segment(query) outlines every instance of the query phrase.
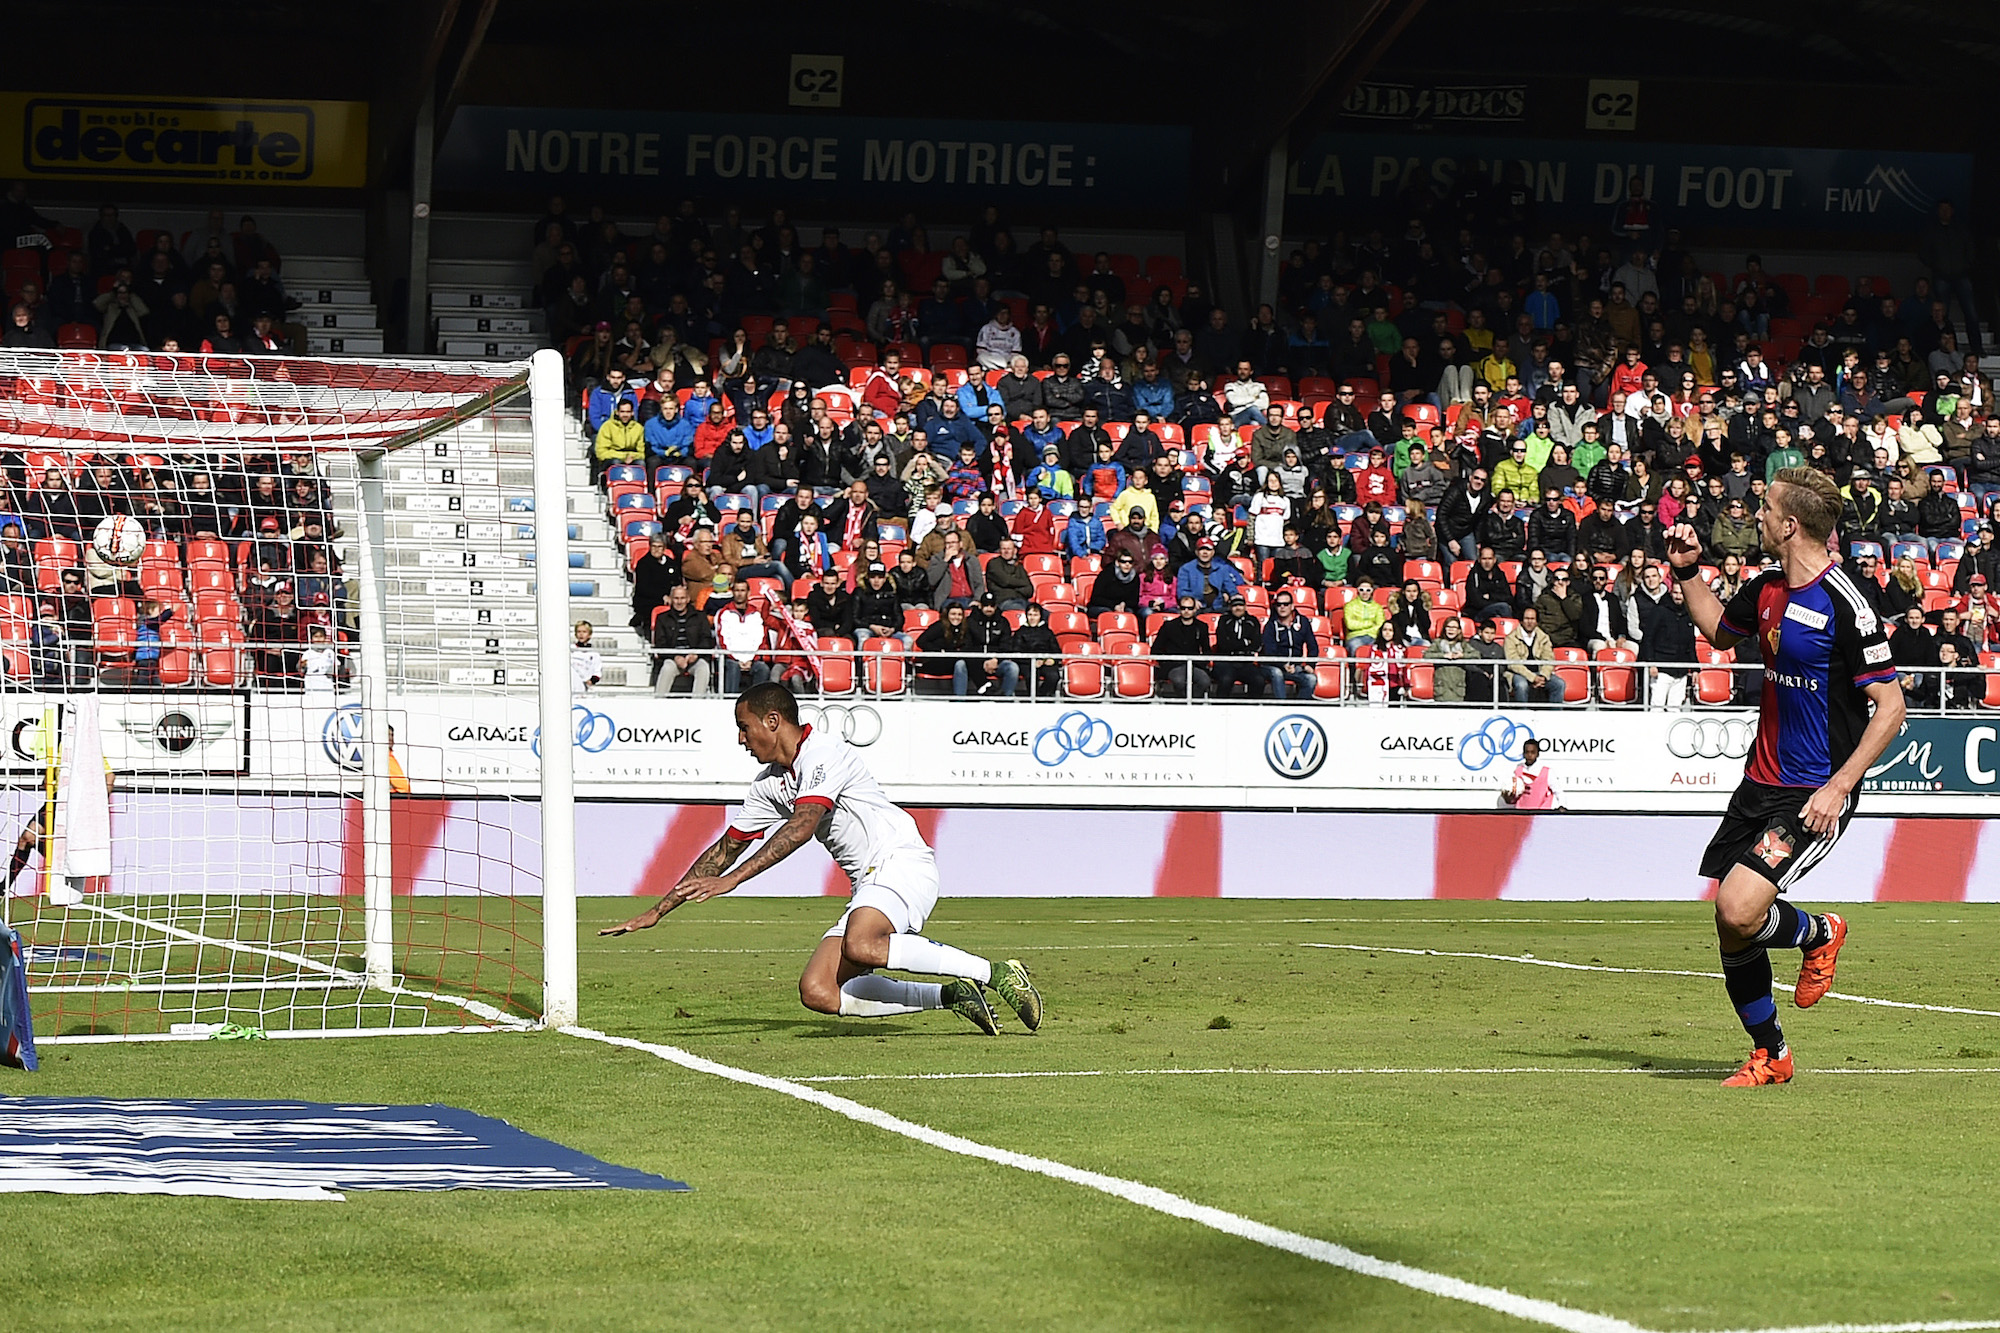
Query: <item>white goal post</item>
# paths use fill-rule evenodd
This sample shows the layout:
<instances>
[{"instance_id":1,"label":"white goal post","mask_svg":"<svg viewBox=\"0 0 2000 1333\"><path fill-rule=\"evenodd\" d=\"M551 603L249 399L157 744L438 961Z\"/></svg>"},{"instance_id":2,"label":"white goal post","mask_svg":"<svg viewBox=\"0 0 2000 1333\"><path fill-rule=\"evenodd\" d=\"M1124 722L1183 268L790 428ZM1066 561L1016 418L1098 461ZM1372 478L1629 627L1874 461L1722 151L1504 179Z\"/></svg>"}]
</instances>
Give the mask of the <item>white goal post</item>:
<instances>
[{"instance_id":1,"label":"white goal post","mask_svg":"<svg viewBox=\"0 0 2000 1333\"><path fill-rule=\"evenodd\" d=\"M557 352L522 363L362 361L0 349L0 822L0 850L19 846L0 908L23 942L39 1041L201 1038L233 1025L289 1036L573 1024L578 1020L570 679L571 489L584 475ZM75 875L67 829L87 800L57 806L52 793L98 763L110 777L111 874ZM462 724L509 737L503 784L453 761L452 739ZM92 540L95 523L121 513L137 518L147 538L141 557Z\"/></svg>"}]
</instances>

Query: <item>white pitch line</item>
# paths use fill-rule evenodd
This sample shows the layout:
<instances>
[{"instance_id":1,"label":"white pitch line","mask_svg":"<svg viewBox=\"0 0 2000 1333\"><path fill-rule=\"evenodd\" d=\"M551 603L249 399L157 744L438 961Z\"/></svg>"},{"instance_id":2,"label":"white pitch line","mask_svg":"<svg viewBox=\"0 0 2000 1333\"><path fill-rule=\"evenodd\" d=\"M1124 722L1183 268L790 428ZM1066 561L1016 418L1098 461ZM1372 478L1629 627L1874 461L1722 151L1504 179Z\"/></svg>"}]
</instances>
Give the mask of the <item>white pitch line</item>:
<instances>
[{"instance_id":1,"label":"white pitch line","mask_svg":"<svg viewBox=\"0 0 2000 1333\"><path fill-rule=\"evenodd\" d=\"M1640 975L1674 976L1722 980L1723 973L1691 970L1632 968L1595 964L1584 964L1522 956L1338 943L1303 942L1297 947L1421 957L1442 957L1487 960L1563 970ZM1881 1007L2000 1018L2000 1011L1899 1001L1828 991L1824 998ZM1790 991L1796 989L1790 983L1774 982L1774 989Z\"/></svg>"},{"instance_id":2,"label":"white pitch line","mask_svg":"<svg viewBox=\"0 0 2000 1333\"><path fill-rule=\"evenodd\" d=\"M794 1081L811 1084L1164 1076L1238 1076L1283 1077L1555 1075L1706 1075L1734 1073L1734 1067L1691 1067L1675 1066L1588 1068L1545 1066L1513 1066L1505 1067L1423 1067L1269 1068L1238 1067L1129 1069L1123 1070L987 1071L933 1073L794 1076ZM2000 1067L1964 1067L1902 1068L1904 1069L1839 1067L1804 1070L1814 1074L1868 1076L1961 1075L2000 1075Z\"/></svg>"},{"instance_id":3,"label":"white pitch line","mask_svg":"<svg viewBox=\"0 0 2000 1333\"><path fill-rule=\"evenodd\" d=\"M650 1055L688 1070L779 1093L861 1123L952 1153L1013 1168L1094 1190L1125 1202L1314 1261L1572 1333L1658 1333L1631 1322L1385 1260L1331 1242L1268 1225L1137 1182L991 1146L912 1122L801 1082L761 1074L708 1059L668 1045L615 1036L583 1027L564 1027L565 1034ZM1861 1324L1829 1324L1732 1331L1736 1333L1967 1333L1971 1330L2000 1329L2000 1320Z\"/></svg>"},{"instance_id":4,"label":"white pitch line","mask_svg":"<svg viewBox=\"0 0 2000 1333\"><path fill-rule=\"evenodd\" d=\"M651 1055L684 1068L792 1097L861 1123L952 1153L1013 1168L1087 1188L1155 1212L1193 1222L1219 1232L1359 1274L1389 1281L1434 1296L1459 1301L1572 1333L1651 1333L1628 1321L1506 1291L1368 1255L1330 1242L1265 1224L1137 1182L991 1146L912 1122L796 1081L772 1077L713 1061L674 1047L569 1026L563 1033Z\"/></svg>"}]
</instances>

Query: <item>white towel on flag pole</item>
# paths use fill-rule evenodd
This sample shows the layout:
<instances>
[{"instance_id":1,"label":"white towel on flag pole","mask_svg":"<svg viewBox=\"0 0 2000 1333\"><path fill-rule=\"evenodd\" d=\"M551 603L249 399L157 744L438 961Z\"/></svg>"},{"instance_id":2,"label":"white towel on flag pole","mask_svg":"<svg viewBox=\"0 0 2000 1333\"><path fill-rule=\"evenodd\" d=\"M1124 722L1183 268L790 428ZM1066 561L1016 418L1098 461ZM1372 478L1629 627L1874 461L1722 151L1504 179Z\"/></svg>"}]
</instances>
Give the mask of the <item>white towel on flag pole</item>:
<instances>
[{"instance_id":1,"label":"white towel on flag pole","mask_svg":"<svg viewBox=\"0 0 2000 1333\"><path fill-rule=\"evenodd\" d=\"M62 751L58 777L56 870L72 882L109 876L112 868L109 793L103 775L105 770L98 697L84 693L69 701L70 725Z\"/></svg>"}]
</instances>

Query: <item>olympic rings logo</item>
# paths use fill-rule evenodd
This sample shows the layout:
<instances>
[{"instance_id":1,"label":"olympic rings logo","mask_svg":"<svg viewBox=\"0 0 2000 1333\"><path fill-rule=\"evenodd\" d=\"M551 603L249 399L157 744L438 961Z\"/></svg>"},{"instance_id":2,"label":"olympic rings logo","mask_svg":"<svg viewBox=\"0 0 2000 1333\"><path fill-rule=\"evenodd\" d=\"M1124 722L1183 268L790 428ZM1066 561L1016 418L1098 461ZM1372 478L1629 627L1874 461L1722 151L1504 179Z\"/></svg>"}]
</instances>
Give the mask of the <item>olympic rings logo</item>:
<instances>
[{"instance_id":1,"label":"olympic rings logo","mask_svg":"<svg viewBox=\"0 0 2000 1333\"><path fill-rule=\"evenodd\" d=\"M802 709L802 717L816 728L825 731L838 730L845 742L860 748L870 747L882 737L884 726L881 716L871 705L813 705Z\"/></svg>"},{"instance_id":2,"label":"olympic rings logo","mask_svg":"<svg viewBox=\"0 0 2000 1333\"><path fill-rule=\"evenodd\" d=\"M608 715L594 710L583 704L577 704L572 707L573 745L590 754L601 753L610 747L616 737L616 724ZM536 757L540 757L541 730L537 728L530 748Z\"/></svg>"},{"instance_id":3,"label":"olympic rings logo","mask_svg":"<svg viewBox=\"0 0 2000 1333\"><path fill-rule=\"evenodd\" d=\"M1748 754L1755 739L1756 725L1747 718L1682 718L1673 723L1667 734L1667 748L1674 757L1684 759L1699 757L1708 759L1741 758Z\"/></svg>"},{"instance_id":4,"label":"olympic rings logo","mask_svg":"<svg viewBox=\"0 0 2000 1333\"><path fill-rule=\"evenodd\" d=\"M1497 760L1519 762L1522 758L1522 746L1528 741L1537 739L1530 726L1497 714L1487 719L1481 727L1461 738L1457 751L1459 761L1464 768L1473 772L1483 771Z\"/></svg>"},{"instance_id":5,"label":"olympic rings logo","mask_svg":"<svg viewBox=\"0 0 2000 1333\"><path fill-rule=\"evenodd\" d=\"M1109 723L1080 711L1071 711L1061 716L1056 723L1037 734L1030 751L1038 762L1046 767L1058 767L1072 755L1080 755L1088 760L1102 757L1112 746L1115 734Z\"/></svg>"}]
</instances>

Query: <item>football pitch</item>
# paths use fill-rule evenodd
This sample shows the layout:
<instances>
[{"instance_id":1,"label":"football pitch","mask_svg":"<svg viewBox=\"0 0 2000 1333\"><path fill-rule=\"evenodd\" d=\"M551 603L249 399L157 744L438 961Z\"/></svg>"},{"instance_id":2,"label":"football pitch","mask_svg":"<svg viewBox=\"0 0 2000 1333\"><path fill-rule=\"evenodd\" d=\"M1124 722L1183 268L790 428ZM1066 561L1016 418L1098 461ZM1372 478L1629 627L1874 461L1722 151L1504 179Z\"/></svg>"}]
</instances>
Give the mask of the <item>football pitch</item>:
<instances>
[{"instance_id":1,"label":"football pitch","mask_svg":"<svg viewBox=\"0 0 2000 1333\"><path fill-rule=\"evenodd\" d=\"M879 1021L826 1019L797 1005L796 974L839 903L730 897L679 911L650 933L604 941L594 931L634 910L630 899L581 902L583 1022L629 1046L558 1033L46 1047L41 1075L0 1074L0 1094L284 1098L462 1106L615 1162L689 1181L694 1193L350 1193L344 1205L111 1196L8 1195L1 1207L9 1304L39 1329L948 1329L1727 1330L1823 1327L2000 1328L2000 909L1972 904L1859 905L1833 995L1805 1013L1778 996L1800 1076L1784 1088L1719 1089L1748 1046L1723 993L1708 907L1700 904L945 899L926 931L973 951L1028 960L1050 1008L1042 1033L986 1038L947 1012ZM1779 980L1791 980L1797 954L1776 952Z\"/></svg>"}]
</instances>

